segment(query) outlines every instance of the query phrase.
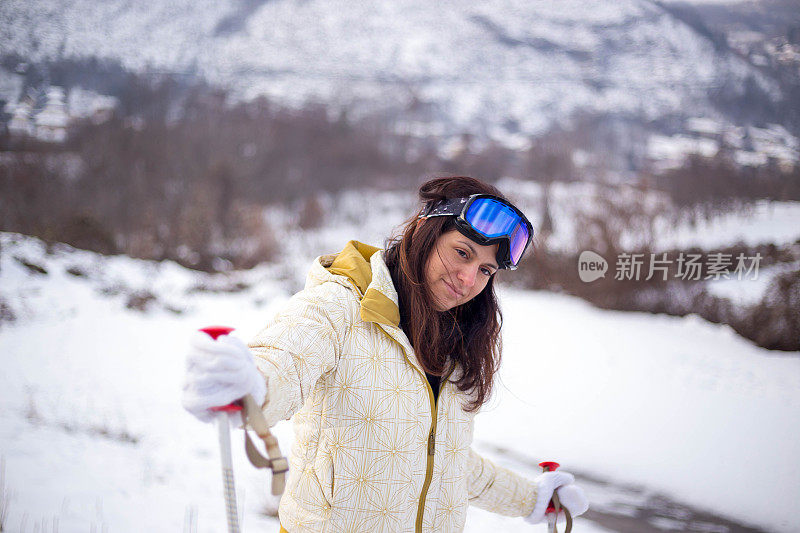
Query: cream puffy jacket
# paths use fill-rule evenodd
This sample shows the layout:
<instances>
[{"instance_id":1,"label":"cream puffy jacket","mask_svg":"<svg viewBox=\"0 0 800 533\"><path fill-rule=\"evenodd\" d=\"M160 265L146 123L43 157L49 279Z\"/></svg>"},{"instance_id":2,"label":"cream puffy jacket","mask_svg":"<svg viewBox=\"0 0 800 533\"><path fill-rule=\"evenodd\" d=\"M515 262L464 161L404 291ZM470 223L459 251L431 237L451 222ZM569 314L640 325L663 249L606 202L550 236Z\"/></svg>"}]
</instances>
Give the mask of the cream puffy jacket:
<instances>
[{"instance_id":1,"label":"cream puffy jacket","mask_svg":"<svg viewBox=\"0 0 800 533\"><path fill-rule=\"evenodd\" d=\"M468 504L506 515L526 516L532 512L537 498L535 483L496 465L471 450L474 414L461 409L468 398L449 380L443 379L437 402L406 335L399 326L398 298L381 250L351 240L340 254L317 258L308 276L306 285L250 344L259 368L266 377L268 390L264 413L269 425L294 416L295 440L290 456L290 469L279 509L280 524L290 533L311 532L455 532L463 530Z\"/></svg>"}]
</instances>

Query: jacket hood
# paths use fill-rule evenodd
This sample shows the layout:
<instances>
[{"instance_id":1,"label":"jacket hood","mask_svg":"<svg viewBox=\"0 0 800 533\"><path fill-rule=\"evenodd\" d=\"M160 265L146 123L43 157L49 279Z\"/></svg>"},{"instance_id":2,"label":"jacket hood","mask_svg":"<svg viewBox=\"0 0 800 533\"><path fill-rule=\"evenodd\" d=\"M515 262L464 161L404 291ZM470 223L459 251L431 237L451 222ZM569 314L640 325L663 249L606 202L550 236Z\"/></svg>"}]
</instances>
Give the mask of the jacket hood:
<instances>
[{"instance_id":1,"label":"jacket hood","mask_svg":"<svg viewBox=\"0 0 800 533\"><path fill-rule=\"evenodd\" d=\"M400 317L398 296L388 269L383 258L383 250L375 247L353 240L348 242L344 249L337 254L321 256L314 261L306 283L306 289L330 281L356 289L360 300L360 313L363 320L391 326L399 327Z\"/></svg>"}]
</instances>

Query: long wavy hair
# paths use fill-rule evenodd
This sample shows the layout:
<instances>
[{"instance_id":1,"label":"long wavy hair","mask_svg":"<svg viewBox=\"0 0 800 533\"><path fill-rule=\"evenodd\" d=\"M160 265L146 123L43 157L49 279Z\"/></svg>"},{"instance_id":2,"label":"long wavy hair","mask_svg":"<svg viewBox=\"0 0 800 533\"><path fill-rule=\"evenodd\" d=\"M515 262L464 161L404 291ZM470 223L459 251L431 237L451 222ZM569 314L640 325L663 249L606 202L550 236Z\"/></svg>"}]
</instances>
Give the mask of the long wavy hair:
<instances>
[{"instance_id":1,"label":"long wavy hair","mask_svg":"<svg viewBox=\"0 0 800 533\"><path fill-rule=\"evenodd\" d=\"M404 223L399 234L387 241L385 259L399 296L401 325L408 336L422 367L431 375L446 376L459 364L463 372L455 383L458 389L469 394L472 398L463 408L468 412L474 412L490 398L495 373L500 365L501 351L500 333L502 317L494 289L494 274L490 277L485 288L472 300L447 311L439 312L434 305L434 297L425 280L425 270L430 254L435 252L437 239L442 235L455 229L454 217L444 216L422 219L418 218L427 206L445 199L465 197L474 194L491 194L505 198L495 187L470 177L458 176L432 179L419 188L420 210Z\"/></svg>"}]
</instances>

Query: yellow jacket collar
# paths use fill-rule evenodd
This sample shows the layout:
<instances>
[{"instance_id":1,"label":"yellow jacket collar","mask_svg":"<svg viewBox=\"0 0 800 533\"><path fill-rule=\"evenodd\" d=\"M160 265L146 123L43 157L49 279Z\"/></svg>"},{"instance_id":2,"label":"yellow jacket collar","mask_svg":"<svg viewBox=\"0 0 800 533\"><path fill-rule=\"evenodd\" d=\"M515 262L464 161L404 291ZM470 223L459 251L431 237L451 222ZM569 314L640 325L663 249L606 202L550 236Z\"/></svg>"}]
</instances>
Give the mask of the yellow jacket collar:
<instances>
[{"instance_id":1,"label":"yellow jacket collar","mask_svg":"<svg viewBox=\"0 0 800 533\"><path fill-rule=\"evenodd\" d=\"M383 258L383 250L354 240L347 243L342 251L334 256L322 256L316 261L308 282L323 281L317 267L322 268L338 282L344 281L357 289L361 303L360 313L362 320L398 327L400 320L398 295L392 281L391 276ZM316 273L315 280L310 279Z\"/></svg>"}]
</instances>

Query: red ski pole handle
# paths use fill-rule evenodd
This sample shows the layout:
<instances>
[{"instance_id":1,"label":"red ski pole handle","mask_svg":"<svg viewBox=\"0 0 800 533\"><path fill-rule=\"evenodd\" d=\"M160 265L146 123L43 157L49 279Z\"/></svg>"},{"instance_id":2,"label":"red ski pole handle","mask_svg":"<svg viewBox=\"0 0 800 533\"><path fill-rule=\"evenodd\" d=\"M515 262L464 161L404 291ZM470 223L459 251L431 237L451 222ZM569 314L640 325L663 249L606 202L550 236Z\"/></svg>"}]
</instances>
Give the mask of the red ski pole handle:
<instances>
[{"instance_id":1,"label":"red ski pole handle","mask_svg":"<svg viewBox=\"0 0 800 533\"><path fill-rule=\"evenodd\" d=\"M544 472L554 471L560 467L560 464L557 462L549 461L545 461L538 464L542 468ZM545 512L548 513L555 512L555 507L551 499Z\"/></svg>"},{"instance_id":2,"label":"red ski pole handle","mask_svg":"<svg viewBox=\"0 0 800 533\"><path fill-rule=\"evenodd\" d=\"M235 328L223 326L209 326L201 329L199 331L203 332L209 335L213 339L215 340L222 335L226 335L232 332Z\"/></svg>"},{"instance_id":3,"label":"red ski pole handle","mask_svg":"<svg viewBox=\"0 0 800 533\"><path fill-rule=\"evenodd\" d=\"M554 471L561 466L560 465L560 464L556 462L550 461L545 461L538 464L540 465L538 466L542 467L543 471L547 472L548 471Z\"/></svg>"},{"instance_id":4,"label":"red ski pole handle","mask_svg":"<svg viewBox=\"0 0 800 533\"><path fill-rule=\"evenodd\" d=\"M223 326L209 326L198 330L205 333L215 340L222 335L226 335L232 332L235 328ZM243 409L242 403L238 400L230 404L223 406L213 407L209 410L216 412L237 412Z\"/></svg>"}]
</instances>

